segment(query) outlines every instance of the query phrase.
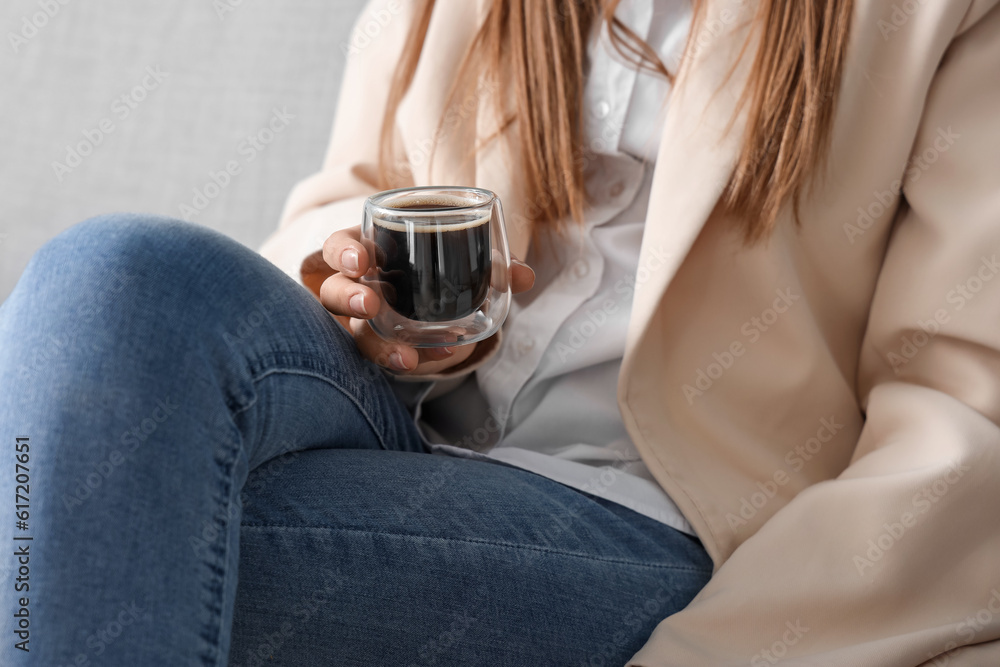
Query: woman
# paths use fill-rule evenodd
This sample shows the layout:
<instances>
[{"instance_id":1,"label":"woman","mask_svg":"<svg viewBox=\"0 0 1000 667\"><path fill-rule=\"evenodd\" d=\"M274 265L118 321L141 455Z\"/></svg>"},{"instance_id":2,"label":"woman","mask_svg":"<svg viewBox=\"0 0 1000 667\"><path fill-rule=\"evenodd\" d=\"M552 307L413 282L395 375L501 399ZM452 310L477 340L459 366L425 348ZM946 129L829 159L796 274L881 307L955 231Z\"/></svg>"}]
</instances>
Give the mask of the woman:
<instances>
[{"instance_id":1,"label":"woman","mask_svg":"<svg viewBox=\"0 0 1000 667\"><path fill-rule=\"evenodd\" d=\"M0 425L32 477L26 539L29 574L4 560L9 587L26 586L6 622L10 664L667 665L988 665L1000 660L1000 532L993 512L1000 498L1000 334L996 324L1000 115L1000 8L995 0L941 2L730 0L487 1L377 2L364 11L352 50L325 169L298 186L263 254L308 289L295 285L264 259L202 228L130 216L84 222L40 250L0 314L0 379L15 390L0 408ZM383 188L417 184L475 184L501 194L513 250L537 270L515 266L516 303L501 337L435 354L383 342L364 323L383 305L357 279L369 265L355 226L364 198Z\"/></svg>"}]
</instances>

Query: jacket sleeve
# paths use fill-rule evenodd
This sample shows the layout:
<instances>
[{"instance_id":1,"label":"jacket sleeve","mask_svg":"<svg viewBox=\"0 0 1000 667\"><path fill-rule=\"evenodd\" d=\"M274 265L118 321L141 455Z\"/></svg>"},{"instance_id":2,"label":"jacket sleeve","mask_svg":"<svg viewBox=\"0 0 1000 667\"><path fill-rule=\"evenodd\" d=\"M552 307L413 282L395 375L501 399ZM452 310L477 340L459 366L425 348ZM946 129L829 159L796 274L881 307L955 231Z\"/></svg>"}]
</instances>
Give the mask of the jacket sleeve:
<instances>
[{"instance_id":1,"label":"jacket sleeve","mask_svg":"<svg viewBox=\"0 0 1000 667\"><path fill-rule=\"evenodd\" d=\"M905 209L897 217L873 300L859 364L859 387L867 419L849 467L837 478L806 488L733 553L689 607L660 623L645 646L627 663L633 667L705 667L787 665L887 667L1000 665L1000 311L1000 5L976 2L940 65L927 98L915 147L938 144L937 162L925 169L910 169L904 180ZM815 517L838 517L818 525Z\"/></svg>"},{"instance_id":2,"label":"jacket sleeve","mask_svg":"<svg viewBox=\"0 0 1000 667\"><path fill-rule=\"evenodd\" d=\"M310 274L320 274L327 268L322 256L322 244L333 232L360 224L365 198L379 191L378 163L381 128L394 72L413 19L416 3L402 0L371 0L357 21L346 49L348 53L332 134L321 171L297 183L286 202L278 229L263 244L259 252L302 285L307 283ZM451 381L441 387L454 387L464 377L486 363L497 351L502 337L501 332L480 344L469 359L439 374L399 376L400 381Z\"/></svg>"}]
</instances>

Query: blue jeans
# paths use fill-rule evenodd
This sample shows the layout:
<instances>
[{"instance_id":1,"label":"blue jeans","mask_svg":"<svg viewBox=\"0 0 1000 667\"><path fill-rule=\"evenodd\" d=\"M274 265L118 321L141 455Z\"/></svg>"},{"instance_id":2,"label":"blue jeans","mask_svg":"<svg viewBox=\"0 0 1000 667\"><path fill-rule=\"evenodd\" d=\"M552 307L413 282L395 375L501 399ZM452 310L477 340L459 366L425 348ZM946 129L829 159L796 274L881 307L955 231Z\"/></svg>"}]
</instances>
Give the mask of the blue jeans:
<instances>
[{"instance_id":1,"label":"blue jeans","mask_svg":"<svg viewBox=\"0 0 1000 667\"><path fill-rule=\"evenodd\" d=\"M80 223L38 251L9 299L0 308L0 498L4 498L0 664L41 666L312 665L364 666L461 665L622 665L646 640L657 622L685 606L710 577L711 562L698 541L630 510L512 466L427 454L410 418L380 370L359 356L351 339L310 294L253 251L201 226L150 217L115 215Z\"/></svg>"}]
</instances>

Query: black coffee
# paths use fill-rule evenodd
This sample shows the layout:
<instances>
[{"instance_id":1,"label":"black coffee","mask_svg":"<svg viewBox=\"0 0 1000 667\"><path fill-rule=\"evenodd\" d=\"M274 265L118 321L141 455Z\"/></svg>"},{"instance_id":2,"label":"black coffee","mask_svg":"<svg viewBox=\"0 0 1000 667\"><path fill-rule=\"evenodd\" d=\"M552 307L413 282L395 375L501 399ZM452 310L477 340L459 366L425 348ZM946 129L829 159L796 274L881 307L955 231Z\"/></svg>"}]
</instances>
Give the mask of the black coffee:
<instances>
[{"instance_id":1,"label":"black coffee","mask_svg":"<svg viewBox=\"0 0 1000 667\"><path fill-rule=\"evenodd\" d=\"M490 227L488 214L470 213L465 220L454 221L454 212L462 207L441 205L441 203L414 201L395 208L399 210L440 211L447 220L436 223L426 214L420 216L421 222L411 224L373 220L379 279L385 301L398 313L408 319L427 322L442 322L463 318L475 312L483 303L490 287L491 267Z\"/></svg>"}]
</instances>

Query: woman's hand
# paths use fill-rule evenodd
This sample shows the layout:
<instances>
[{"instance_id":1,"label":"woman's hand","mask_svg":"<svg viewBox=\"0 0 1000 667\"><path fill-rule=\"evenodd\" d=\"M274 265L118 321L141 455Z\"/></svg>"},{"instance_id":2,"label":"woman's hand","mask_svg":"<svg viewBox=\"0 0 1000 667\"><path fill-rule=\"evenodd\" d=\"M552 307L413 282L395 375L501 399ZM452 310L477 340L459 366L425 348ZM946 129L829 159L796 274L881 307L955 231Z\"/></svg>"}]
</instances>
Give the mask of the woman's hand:
<instances>
[{"instance_id":1,"label":"woman's hand","mask_svg":"<svg viewBox=\"0 0 1000 667\"><path fill-rule=\"evenodd\" d=\"M323 258L330 270L312 274L306 286L318 294L321 302L353 336L362 355L381 366L398 373L431 374L442 372L468 359L477 347L475 343L442 348L422 348L418 350L402 344L386 342L376 334L366 321L375 316L383 305L376 293L368 286L360 283L359 279L368 271L371 259L360 239L360 225L331 234L323 245ZM518 293L531 289L535 277L531 267L513 258L511 270L512 292Z\"/></svg>"}]
</instances>

